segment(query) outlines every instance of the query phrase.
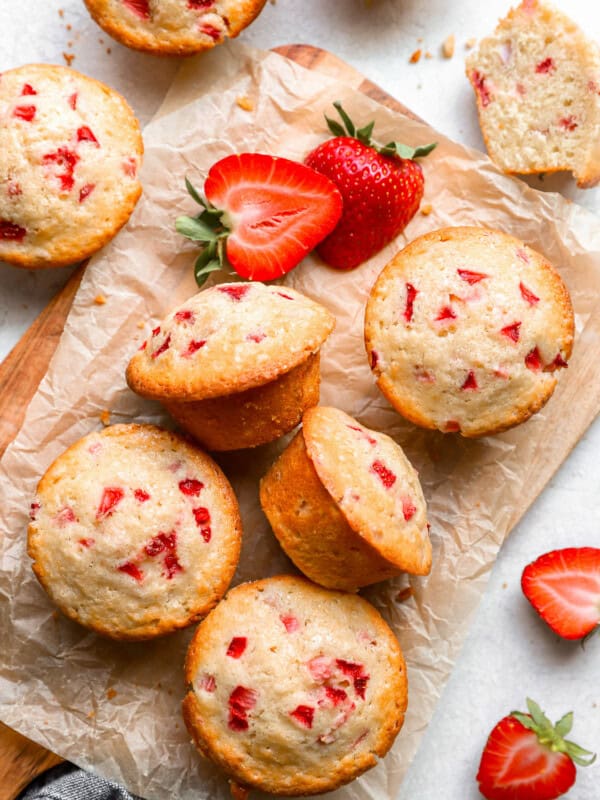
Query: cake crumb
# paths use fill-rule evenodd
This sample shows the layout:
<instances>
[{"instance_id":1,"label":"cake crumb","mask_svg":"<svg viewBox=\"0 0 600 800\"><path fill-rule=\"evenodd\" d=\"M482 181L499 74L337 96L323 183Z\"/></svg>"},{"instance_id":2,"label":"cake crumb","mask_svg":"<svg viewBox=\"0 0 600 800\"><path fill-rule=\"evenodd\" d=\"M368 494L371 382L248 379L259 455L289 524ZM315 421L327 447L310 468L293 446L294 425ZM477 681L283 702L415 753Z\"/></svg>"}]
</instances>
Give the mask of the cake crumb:
<instances>
[{"instance_id":1,"label":"cake crumb","mask_svg":"<svg viewBox=\"0 0 600 800\"><path fill-rule=\"evenodd\" d=\"M93 711L88 712L88 714L86 715L88 719L94 719L96 715L96 711L92 710Z\"/></svg>"},{"instance_id":2,"label":"cake crumb","mask_svg":"<svg viewBox=\"0 0 600 800\"><path fill-rule=\"evenodd\" d=\"M455 50L455 38L454 34L450 34L444 41L442 45L442 51L443 55L446 59L450 59L453 57Z\"/></svg>"},{"instance_id":3,"label":"cake crumb","mask_svg":"<svg viewBox=\"0 0 600 800\"><path fill-rule=\"evenodd\" d=\"M71 31L72 29L72 25L70 24L68 24L65 26L67 31Z\"/></svg>"},{"instance_id":4,"label":"cake crumb","mask_svg":"<svg viewBox=\"0 0 600 800\"><path fill-rule=\"evenodd\" d=\"M73 45L73 41L68 41L67 44L67 45L70 49Z\"/></svg>"},{"instance_id":5,"label":"cake crumb","mask_svg":"<svg viewBox=\"0 0 600 800\"><path fill-rule=\"evenodd\" d=\"M62 54L67 66L71 66L72 63L75 58L75 54L63 52Z\"/></svg>"},{"instance_id":6,"label":"cake crumb","mask_svg":"<svg viewBox=\"0 0 600 800\"><path fill-rule=\"evenodd\" d=\"M137 328L139 329L143 329L145 326L145 321L139 321L137 324Z\"/></svg>"},{"instance_id":7,"label":"cake crumb","mask_svg":"<svg viewBox=\"0 0 600 800\"><path fill-rule=\"evenodd\" d=\"M106 696L108 700L110 700L115 699L113 698L117 696L117 691L113 688L109 688L106 693Z\"/></svg>"},{"instance_id":8,"label":"cake crumb","mask_svg":"<svg viewBox=\"0 0 600 800\"><path fill-rule=\"evenodd\" d=\"M254 105L252 101L246 95L241 95L236 98L236 103L242 110L249 111L254 111Z\"/></svg>"},{"instance_id":9,"label":"cake crumb","mask_svg":"<svg viewBox=\"0 0 600 800\"><path fill-rule=\"evenodd\" d=\"M59 10L58 8L58 13L59 17L63 18L64 16L64 11L61 7Z\"/></svg>"},{"instance_id":10,"label":"cake crumb","mask_svg":"<svg viewBox=\"0 0 600 800\"><path fill-rule=\"evenodd\" d=\"M429 51L426 51L425 53L425 57L426 59L430 59L433 58L433 54Z\"/></svg>"},{"instance_id":11,"label":"cake crumb","mask_svg":"<svg viewBox=\"0 0 600 800\"><path fill-rule=\"evenodd\" d=\"M409 63L417 63L420 59L422 54L422 50L420 49L416 49L412 54L409 59Z\"/></svg>"},{"instance_id":12,"label":"cake crumb","mask_svg":"<svg viewBox=\"0 0 600 800\"><path fill-rule=\"evenodd\" d=\"M465 49L469 50L473 48L478 40L474 37L469 39L465 42Z\"/></svg>"},{"instance_id":13,"label":"cake crumb","mask_svg":"<svg viewBox=\"0 0 600 800\"><path fill-rule=\"evenodd\" d=\"M113 50L109 47L107 48L106 49L106 53L110 55L112 51Z\"/></svg>"},{"instance_id":14,"label":"cake crumb","mask_svg":"<svg viewBox=\"0 0 600 800\"><path fill-rule=\"evenodd\" d=\"M109 426L110 424L110 412L108 409L104 409L100 414L100 420L104 426Z\"/></svg>"},{"instance_id":15,"label":"cake crumb","mask_svg":"<svg viewBox=\"0 0 600 800\"><path fill-rule=\"evenodd\" d=\"M508 588L508 584L509 583L505 582L502 585L503 590Z\"/></svg>"},{"instance_id":16,"label":"cake crumb","mask_svg":"<svg viewBox=\"0 0 600 800\"><path fill-rule=\"evenodd\" d=\"M106 304L106 297L102 294L98 294L94 299L94 303L98 305L102 305Z\"/></svg>"},{"instance_id":17,"label":"cake crumb","mask_svg":"<svg viewBox=\"0 0 600 800\"><path fill-rule=\"evenodd\" d=\"M429 216L432 212L433 208L431 204L426 204L421 207L420 212L423 216Z\"/></svg>"},{"instance_id":18,"label":"cake crumb","mask_svg":"<svg viewBox=\"0 0 600 800\"><path fill-rule=\"evenodd\" d=\"M405 602L413 596L414 592L413 587L407 586L396 595L396 601L400 603Z\"/></svg>"}]
</instances>

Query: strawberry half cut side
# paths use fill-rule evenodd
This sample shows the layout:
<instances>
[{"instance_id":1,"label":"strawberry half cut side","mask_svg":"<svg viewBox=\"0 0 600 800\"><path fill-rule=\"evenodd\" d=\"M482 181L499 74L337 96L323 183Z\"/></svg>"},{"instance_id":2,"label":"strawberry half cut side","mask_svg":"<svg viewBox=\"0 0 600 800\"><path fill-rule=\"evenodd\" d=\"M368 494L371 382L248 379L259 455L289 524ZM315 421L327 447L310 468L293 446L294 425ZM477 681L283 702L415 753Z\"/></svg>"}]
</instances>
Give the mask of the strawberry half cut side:
<instances>
[{"instance_id":1,"label":"strawberry half cut side","mask_svg":"<svg viewBox=\"0 0 600 800\"><path fill-rule=\"evenodd\" d=\"M244 153L226 157L210 168L204 187L206 199L200 195L186 179L186 183L190 196L204 208L197 217L179 217L176 222L177 232L201 244L203 248L195 267L196 282L201 286L210 272L220 269L228 264L242 277L249 280L271 280L282 276L298 265L303 258L334 229L342 213L342 197L331 181L308 167L290 160L257 153Z\"/></svg>"},{"instance_id":2,"label":"strawberry half cut side","mask_svg":"<svg viewBox=\"0 0 600 800\"><path fill-rule=\"evenodd\" d=\"M424 176L421 166L415 159L425 156L435 148L436 144L412 147L393 141L383 145L372 139L374 121L358 129L340 103L336 101L334 105L342 122L325 117L328 127L334 137L322 143L307 155L305 163L333 181L341 193L344 205L341 219L334 231L317 248L318 255L329 265L340 270L353 269L374 255L399 235L417 212L424 194Z\"/></svg>"},{"instance_id":3,"label":"strawberry half cut side","mask_svg":"<svg viewBox=\"0 0 600 800\"><path fill-rule=\"evenodd\" d=\"M555 633L566 639L573 640L580 639L588 635L600 625L600 549L591 547L558 549L544 554L525 568L522 575L521 584L523 592L536 611Z\"/></svg>"},{"instance_id":4,"label":"strawberry half cut side","mask_svg":"<svg viewBox=\"0 0 600 800\"><path fill-rule=\"evenodd\" d=\"M493 729L484 748L477 776L480 792L488 800L554 800L568 791L576 781L576 764L587 767L595 761L595 755L564 738L570 732L573 722L573 712L567 713L554 726L534 701L527 699L529 714L515 711L500 721Z\"/></svg>"}]
</instances>

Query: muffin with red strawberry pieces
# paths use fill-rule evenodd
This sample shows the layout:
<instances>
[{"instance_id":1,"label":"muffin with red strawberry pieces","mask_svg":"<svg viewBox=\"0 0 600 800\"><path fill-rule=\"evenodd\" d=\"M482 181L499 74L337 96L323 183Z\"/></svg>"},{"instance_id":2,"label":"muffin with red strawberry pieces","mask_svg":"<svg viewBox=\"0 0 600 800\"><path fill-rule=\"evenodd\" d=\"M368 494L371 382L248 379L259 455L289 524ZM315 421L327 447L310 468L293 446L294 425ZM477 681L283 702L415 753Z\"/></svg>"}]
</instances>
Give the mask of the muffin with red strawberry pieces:
<instances>
[{"instance_id":1,"label":"muffin with red strawberry pieces","mask_svg":"<svg viewBox=\"0 0 600 800\"><path fill-rule=\"evenodd\" d=\"M256 446L274 440L296 426L305 410L318 403L320 378L319 349L334 327L335 319L324 307L288 287L239 282L219 285L199 293L171 312L132 358L127 369L127 380L131 388L140 395L159 400L184 429L211 450L230 450Z\"/></svg>"},{"instance_id":2,"label":"muffin with red strawberry pieces","mask_svg":"<svg viewBox=\"0 0 600 800\"><path fill-rule=\"evenodd\" d=\"M376 610L359 596L322 589L299 577L280 576L237 586L200 625L190 645L185 670L188 690L183 706L185 722L200 752L215 762L238 783L277 795L292 796L328 792L350 781L372 767L387 753L402 725L407 702L406 667L395 636Z\"/></svg>"},{"instance_id":3,"label":"muffin with red strawberry pieces","mask_svg":"<svg viewBox=\"0 0 600 800\"><path fill-rule=\"evenodd\" d=\"M600 47L570 19L549 4L538 0L524 0L503 19L493 33L481 41L478 49L468 56L466 70L475 94L481 128L490 157L506 172L525 174L566 170L573 172L579 186L586 189L600 182Z\"/></svg>"},{"instance_id":4,"label":"muffin with red strawberry pieces","mask_svg":"<svg viewBox=\"0 0 600 800\"><path fill-rule=\"evenodd\" d=\"M85 4L95 21L111 36L128 47L159 55L173 55L186 56L210 49L229 38L234 38L257 17L267 0L85 0Z\"/></svg>"},{"instance_id":5,"label":"muffin with red strawberry pieces","mask_svg":"<svg viewBox=\"0 0 600 800\"><path fill-rule=\"evenodd\" d=\"M430 571L432 553L428 533L425 502L417 474L400 447L389 437L366 428L339 409L324 407L310 409L303 415L303 427L262 480L260 487L261 505L283 549L299 569L311 579L324 586L348 591L396 576L403 572L424 575Z\"/></svg>"},{"instance_id":6,"label":"muffin with red strawberry pieces","mask_svg":"<svg viewBox=\"0 0 600 800\"><path fill-rule=\"evenodd\" d=\"M114 90L71 69L48 65L28 65L2 73L0 84L0 153L0 259L21 267L36 268L68 265L86 258L107 243L128 220L141 193L141 186L137 176L143 152L143 144L138 122L125 100Z\"/></svg>"},{"instance_id":7,"label":"muffin with red strawberry pieces","mask_svg":"<svg viewBox=\"0 0 600 800\"><path fill-rule=\"evenodd\" d=\"M414 240L385 267L374 285L367 304L365 322L365 341L371 367L381 391L398 412L419 426L474 437L500 432L523 422L542 408L554 391L560 370L567 367L574 336L574 316L568 291L557 272L543 256L512 237L496 231L467 227L438 230Z\"/></svg>"},{"instance_id":8,"label":"muffin with red strawberry pieces","mask_svg":"<svg viewBox=\"0 0 600 800\"><path fill-rule=\"evenodd\" d=\"M149 425L116 425L88 435L73 445L52 464L40 482L31 509L27 543L36 576L49 595L67 617L101 634L116 639L135 640L152 638L191 624L207 613L225 593L237 566L241 541L241 523L236 499L226 477L208 456L178 436Z\"/></svg>"}]
</instances>

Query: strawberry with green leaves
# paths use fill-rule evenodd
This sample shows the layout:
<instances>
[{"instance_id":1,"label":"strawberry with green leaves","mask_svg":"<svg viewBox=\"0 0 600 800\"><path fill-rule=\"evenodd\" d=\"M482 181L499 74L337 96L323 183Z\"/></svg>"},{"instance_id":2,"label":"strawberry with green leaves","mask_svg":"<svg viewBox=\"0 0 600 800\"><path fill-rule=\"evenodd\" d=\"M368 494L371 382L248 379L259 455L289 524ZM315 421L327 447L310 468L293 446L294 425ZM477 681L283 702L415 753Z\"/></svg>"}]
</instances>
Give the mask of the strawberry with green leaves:
<instances>
[{"instance_id":1,"label":"strawberry with green leaves","mask_svg":"<svg viewBox=\"0 0 600 800\"><path fill-rule=\"evenodd\" d=\"M580 639L592 633L600 624L600 549L591 547L580 547L552 551L543 555L527 566L523 572L521 582L523 592L536 611L555 633L566 639L573 640Z\"/></svg>"},{"instance_id":2,"label":"strawberry with green leaves","mask_svg":"<svg viewBox=\"0 0 600 800\"><path fill-rule=\"evenodd\" d=\"M229 265L244 279L264 281L280 277L295 267L335 227L342 213L342 201L340 193L331 181L308 167L290 160L257 153L244 153L227 157L212 165L204 185L205 198L201 196L186 178L186 186L191 196L203 209L196 217L182 216L176 220L176 231L203 246L195 267L196 282L201 286L210 273Z\"/></svg>"},{"instance_id":3,"label":"strawberry with green leaves","mask_svg":"<svg viewBox=\"0 0 600 800\"><path fill-rule=\"evenodd\" d=\"M565 738L573 726L573 713L567 713L554 726L534 701L527 699L529 714L516 711L501 720L491 732L483 752L477 776L480 792L486 800L554 800L567 792L576 781L576 765L589 766L597 757Z\"/></svg>"},{"instance_id":4,"label":"strawberry with green leaves","mask_svg":"<svg viewBox=\"0 0 600 800\"><path fill-rule=\"evenodd\" d=\"M336 228L317 248L317 252L326 263L335 268L345 270L353 269L375 254L402 232L418 210L424 191L424 178L422 169L415 159L425 156L435 148L436 143L414 148L396 142L380 145L371 138L374 126L372 122L358 130L340 104L336 101L335 105L343 124L326 117L329 128L335 137L321 144L306 157L305 164L332 180L341 192L344 204L342 217Z\"/></svg>"}]
</instances>

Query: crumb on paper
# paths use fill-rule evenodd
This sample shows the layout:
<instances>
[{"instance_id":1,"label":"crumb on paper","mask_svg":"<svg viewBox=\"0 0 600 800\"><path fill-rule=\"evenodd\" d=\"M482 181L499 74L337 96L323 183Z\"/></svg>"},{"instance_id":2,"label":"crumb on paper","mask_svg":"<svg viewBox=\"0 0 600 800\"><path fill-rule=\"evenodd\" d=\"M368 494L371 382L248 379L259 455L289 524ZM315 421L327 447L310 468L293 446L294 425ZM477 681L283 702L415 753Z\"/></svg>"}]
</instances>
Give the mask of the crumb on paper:
<instances>
[{"instance_id":1,"label":"crumb on paper","mask_svg":"<svg viewBox=\"0 0 600 800\"><path fill-rule=\"evenodd\" d=\"M418 43L422 43L423 41L423 37L418 37L417 40Z\"/></svg>"},{"instance_id":2,"label":"crumb on paper","mask_svg":"<svg viewBox=\"0 0 600 800\"><path fill-rule=\"evenodd\" d=\"M473 48L476 44L477 40L474 36L465 42L465 49L469 50Z\"/></svg>"},{"instance_id":3,"label":"crumb on paper","mask_svg":"<svg viewBox=\"0 0 600 800\"><path fill-rule=\"evenodd\" d=\"M409 586L403 589L397 594L395 598L397 602L401 603L405 602L413 596L414 592L413 587Z\"/></svg>"},{"instance_id":4,"label":"crumb on paper","mask_svg":"<svg viewBox=\"0 0 600 800\"><path fill-rule=\"evenodd\" d=\"M65 26L67 31L71 31L72 29L72 25L70 24L66 24L66 26Z\"/></svg>"},{"instance_id":5,"label":"crumb on paper","mask_svg":"<svg viewBox=\"0 0 600 800\"><path fill-rule=\"evenodd\" d=\"M100 414L100 420L104 426L109 426L110 424L110 412L108 409L104 409Z\"/></svg>"},{"instance_id":6,"label":"crumb on paper","mask_svg":"<svg viewBox=\"0 0 600 800\"><path fill-rule=\"evenodd\" d=\"M433 58L433 54L429 51L426 51L424 55L424 56L426 59L430 59Z\"/></svg>"},{"instance_id":7,"label":"crumb on paper","mask_svg":"<svg viewBox=\"0 0 600 800\"><path fill-rule=\"evenodd\" d=\"M443 55L446 59L450 59L454 56L455 48L455 38L454 34L450 34L444 41L442 45L442 51Z\"/></svg>"},{"instance_id":8,"label":"crumb on paper","mask_svg":"<svg viewBox=\"0 0 600 800\"><path fill-rule=\"evenodd\" d=\"M73 44L73 41L68 41L67 44L68 47L71 48L72 48Z\"/></svg>"},{"instance_id":9,"label":"crumb on paper","mask_svg":"<svg viewBox=\"0 0 600 800\"><path fill-rule=\"evenodd\" d=\"M505 582L502 585L503 590L508 588L508 584L509 583Z\"/></svg>"},{"instance_id":10,"label":"crumb on paper","mask_svg":"<svg viewBox=\"0 0 600 800\"><path fill-rule=\"evenodd\" d=\"M58 12L59 17L63 18L64 16L64 11L61 7L60 9L59 7Z\"/></svg>"},{"instance_id":11,"label":"crumb on paper","mask_svg":"<svg viewBox=\"0 0 600 800\"><path fill-rule=\"evenodd\" d=\"M94 299L94 303L97 305L103 305L107 303L106 297L102 294L97 294Z\"/></svg>"},{"instance_id":12,"label":"crumb on paper","mask_svg":"<svg viewBox=\"0 0 600 800\"><path fill-rule=\"evenodd\" d=\"M416 49L411 55L409 59L409 63L417 63L420 59L422 54L422 50L420 49Z\"/></svg>"},{"instance_id":13,"label":"crumb on paper","mask_svg":"<svg viewBox=\"0 0 600 800\"><path fill-rule=\"evenodd\" d=\"M422 206L420 210L421 215L425 216L429 216L432 212L433 208L431 204L427 203Z\"/></svg>"},{"instance_id":14,"label":"crumb on paper","mask_svg":"<svg viewBox=\"0 0 600 800\"><path fill-rule=\"evenodd\" d=\"M109 56L110 55L112 51L113 50L109 47L106 48L106 52Z\"/></svg>"},{"instance_id":15,"label":"crumb on paper","mask_svg":"<svg viewBox=\"0 0 600 800\"><path fill-rule=\"evenodd\" d=\"M75 54L71 53L63 52L62 54L67 66L71 66L72 63L75 58Z\"/></svg>"},{"instance_id":16,"label":"crumb on paper","mask_svg":"<svg viewBox=\"0 0 600 800\"><path fill-rule=\"evenodd\" d=\"M110 700L114 699L117 695L117 691L113 688L109 688L106 693L106 697L109 701Z\"/></svg>"},{"instance_id":17,"label":"crumb on paper","mask_svg":"<svg viewBox=\"0 0 600 800\"><path fill-rule=\"evenodd\" d=\"M103 38L99 38L98 41L102 46L104 44L104 40Z\"/></svg>"},{"instance_id":18,"label":"crumb on paper","mask_svg":"<svg viewBox=\"0 0 600 800\"><path fill-rule=\"evenodd\" d=\"M96 711L94 710L92 710L85 716L89 719L94 719L96 715Z\"/></svg>"},{"instance_id":19,"label":"crumb on paper","mask_svg":"<svg viewBox=\"0 0 600 800\"><path fill-rule=\"evenodd\" d=\"M241 110L250 111L254 111L254 105L251 99L245 95L241 95L236 98L236 103Z\"/></svg>"}]
</instances>

